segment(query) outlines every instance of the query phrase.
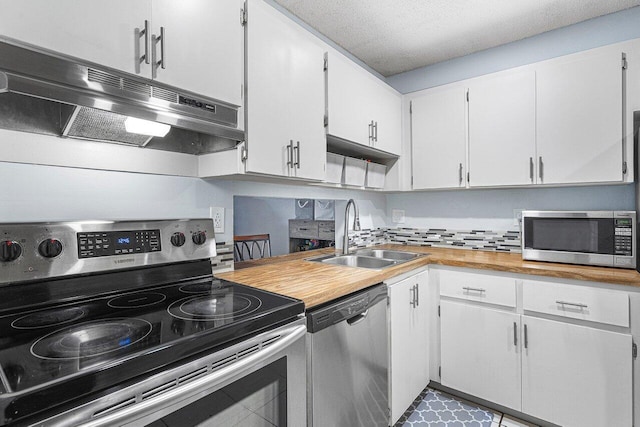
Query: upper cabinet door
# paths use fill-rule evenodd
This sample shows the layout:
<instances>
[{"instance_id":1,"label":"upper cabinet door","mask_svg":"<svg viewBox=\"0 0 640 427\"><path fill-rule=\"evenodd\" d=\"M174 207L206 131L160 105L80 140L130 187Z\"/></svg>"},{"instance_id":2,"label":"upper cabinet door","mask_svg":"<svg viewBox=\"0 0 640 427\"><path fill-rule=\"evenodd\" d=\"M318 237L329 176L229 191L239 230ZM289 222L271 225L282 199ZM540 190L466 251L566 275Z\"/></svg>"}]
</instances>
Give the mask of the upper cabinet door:
<instances>
[{"instance_id":1,"label":"upper cabinet door","mask_svg":"<svg viewBox=\"0 0 640 427\"><path fill-rule=\"evenodd\" d=\"M145 28L145 19L151 24L151 0L115 0L111 1L93 0L32 0L26 1L2 1L0 17L0 35L8 37L37 46L147 78L151 78L151 65L138 60L145 52L144 34L141 38L139 32Z\"/></svg>"},{"instance_id":2,"label":"upper cabinet door","mask_svg":"<svg viewBox=\"0 0 640 427\"><path fill-rule=\"evenodd\" d=\"M545 184L570 183L609 182L623 181L623 151L622 136L623 94L621 51L617 49L598 49L597 51L577 54L541 65L537 70L537 134L538 174L539 182Z\"/></svg>"},{"instance_id":3,"label":"upper cabinet door","mask_svg":"<svg viewBox=\"0 0 640 427\"><path fill-rule=\"evenodd\" d=\"M412 100L411 115L412 165L413 189L457 188L465 186L466 162L466 128L465 124L466 108L466 90L462 87L455 87L429 91L423 96Z\"/></svg>"},{"instance_id":4,"label":"upper cabinet door","mask_svg":"<svg viewBox=\"0 0 640 427\"><path fill-rule=\"evenodd\" d=\"M535 183L535 115L536 111L535 96L535 75L533 71L502 75L498 77L473 82L469 88L469 183L471 187L510 185L526 185Z\"/></svg>"},{"instance_id":5,"label":"upper cabinet door","mask_svg":"<svg viewBox=\"0 0 640 427\"><path fill-rule=\"evenodd\" d=\"M162 27L165 37L164 58L161 58L161 41L154 46L157 61L165 60L165 68L157 68L155 80L205 96L227 102L236 106L242 106L244 31L240 18L243 0L224 0L220 1L200 0L185 0L177 2L170 0L152 0L152 14L153 18L152 33L158 38Z\"/></svg>"},{"instance_id":6,"label":"upper cabinet door","mask_svg":"<svg viewBox=\"0 0 640 427\"><path fill-rule=\"evenodd\" d=\"M248 3L247 41L247 74L248 88L247 111L247 139L248 157L246 163L246 172L320 180L324 179L324 166L326 159L326 145L323 120L324 112L324 97L323 50L311 41L310 35L305 34L301 28L271 6L260 0L253 0Z\"/></svg>"},{"instance_id":7,"label":"upper cabinet door","mask_svg":"<svg viewBox=\"0 0 640 427\"><path fill-rule=\"evenodd\" d=\"M327 97L328 121L327 134L364 145L369 146L371 142L371 134L370 125L373 119L369 113L371 97L370 90L370 85L364 70L359 69L356 64L339 54L330 52L328 56L327 85L328 92Z\"/></svg>"},{"instance_id":8,"label":"upper cabinet door","mask_svg":"<svg viewBox=\"0 0 640 427\"><path fill-rule=\"evenodd\" d=\"M380 82L375 93L376 95L375 112L372 116L376 118L375 122L373 147L391 153L400 155L402 144L401 118L402 114L402 96L392 88L388 87L384 83Z\"/></svg>"}]
</instances>

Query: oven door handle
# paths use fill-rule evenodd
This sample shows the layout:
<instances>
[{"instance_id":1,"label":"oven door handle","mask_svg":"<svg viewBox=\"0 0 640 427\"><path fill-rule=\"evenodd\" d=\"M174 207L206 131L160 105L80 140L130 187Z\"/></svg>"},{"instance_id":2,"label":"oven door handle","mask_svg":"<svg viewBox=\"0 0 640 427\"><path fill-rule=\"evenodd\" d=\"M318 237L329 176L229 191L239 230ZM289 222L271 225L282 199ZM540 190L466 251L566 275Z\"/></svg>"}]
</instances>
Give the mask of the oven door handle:
<instances>
[{"instance_id":1,"label":"oven door handle","mask_svg":"<svg viewBox=\"0 0 640 427\"><path fill-rule=\"evenodd\" d=\"M173 412L215 391L223 386L239 379L249 373L266 360L284 350L298 340L304 337L306 333L306 326L299 324L290 328L281 331L279 340L272 344L255 352L248 356L209 374L180 386L168 390L148 399L137 402L96 418L83 424L73 424L88 427L103 427L117 425L121 426L133 423L144 417L150 416L171 404L172 410L166 414ZM138 396L142 391L134 394Z\"/></svg>"}]
</instances>

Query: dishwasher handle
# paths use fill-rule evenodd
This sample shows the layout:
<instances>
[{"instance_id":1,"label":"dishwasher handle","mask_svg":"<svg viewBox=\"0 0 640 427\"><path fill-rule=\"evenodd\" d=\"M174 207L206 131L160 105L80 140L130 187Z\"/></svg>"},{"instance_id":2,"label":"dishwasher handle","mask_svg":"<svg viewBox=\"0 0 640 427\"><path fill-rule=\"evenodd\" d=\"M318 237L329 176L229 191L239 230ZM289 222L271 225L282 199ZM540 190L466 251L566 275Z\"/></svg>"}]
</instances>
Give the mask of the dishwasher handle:
<instances>
[{"instance_id":1,"label":"dishwasher handle","mask_svg":"<svg viewBox=\"0 0 640 427\"><path fill-rule=\"evenodd\" d=\"M352 326L357 324L361 322L367 317L369 311L368 309L363 312L351 318L347 319L347 323Z\"/></svg>"}]
</instances>

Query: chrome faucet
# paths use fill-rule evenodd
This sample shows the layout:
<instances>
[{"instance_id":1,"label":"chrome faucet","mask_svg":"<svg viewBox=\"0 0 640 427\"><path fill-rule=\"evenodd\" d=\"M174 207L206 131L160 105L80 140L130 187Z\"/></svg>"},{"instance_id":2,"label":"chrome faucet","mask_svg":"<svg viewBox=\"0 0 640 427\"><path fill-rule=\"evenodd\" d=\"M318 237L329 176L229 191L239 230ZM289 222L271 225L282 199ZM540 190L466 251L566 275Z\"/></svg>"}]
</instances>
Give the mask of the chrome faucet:
<instances>
[{"instance_id":1,"label":"chrome faucet","mask_svg":"<svg viewBox=\"0 0 640 427\"><path fill-rule=\"evenodd\" d=\"M349 221L349 209L351 205L354 207L354 214L353 231L360 231L360 225L358 209L357 205L353 199L349 199L346 206L345 211L344 231L343 242L343 248L342 252L344 256L345 255L349 254L349 239L348 235L349 227L348 225Z\"/></svg>"}]
</instances>

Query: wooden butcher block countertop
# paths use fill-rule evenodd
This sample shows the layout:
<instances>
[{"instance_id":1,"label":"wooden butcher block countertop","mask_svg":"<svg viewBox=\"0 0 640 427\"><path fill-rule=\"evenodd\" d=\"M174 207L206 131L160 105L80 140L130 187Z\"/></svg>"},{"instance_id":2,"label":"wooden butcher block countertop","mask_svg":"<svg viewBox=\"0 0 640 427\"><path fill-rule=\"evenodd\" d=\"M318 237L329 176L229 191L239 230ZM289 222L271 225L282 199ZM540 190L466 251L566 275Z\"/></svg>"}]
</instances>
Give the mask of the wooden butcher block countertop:
<instances>
[{"instance_id":1,"label":"wooden butcher block countertop","mask_svg":"<svg viewBox=\"0 0 640 427\"><path fill-rule=\"evenodd\" d=\"M640 288L640 273L633 270L528 261L522 261L521 254L501 253L496 252L386 244L375 248L398 250L426 255L399 265L378 270L340 266L308 261L304 259L333 253L334 249L324 249L311 252L302 252L252 261L236 263L236 271L218 274L217 277L285 295L303 300L307 309L315 307L423 266L431 264L497 271L608 283L632 286Z\"/></svg>"}]
</instances>

